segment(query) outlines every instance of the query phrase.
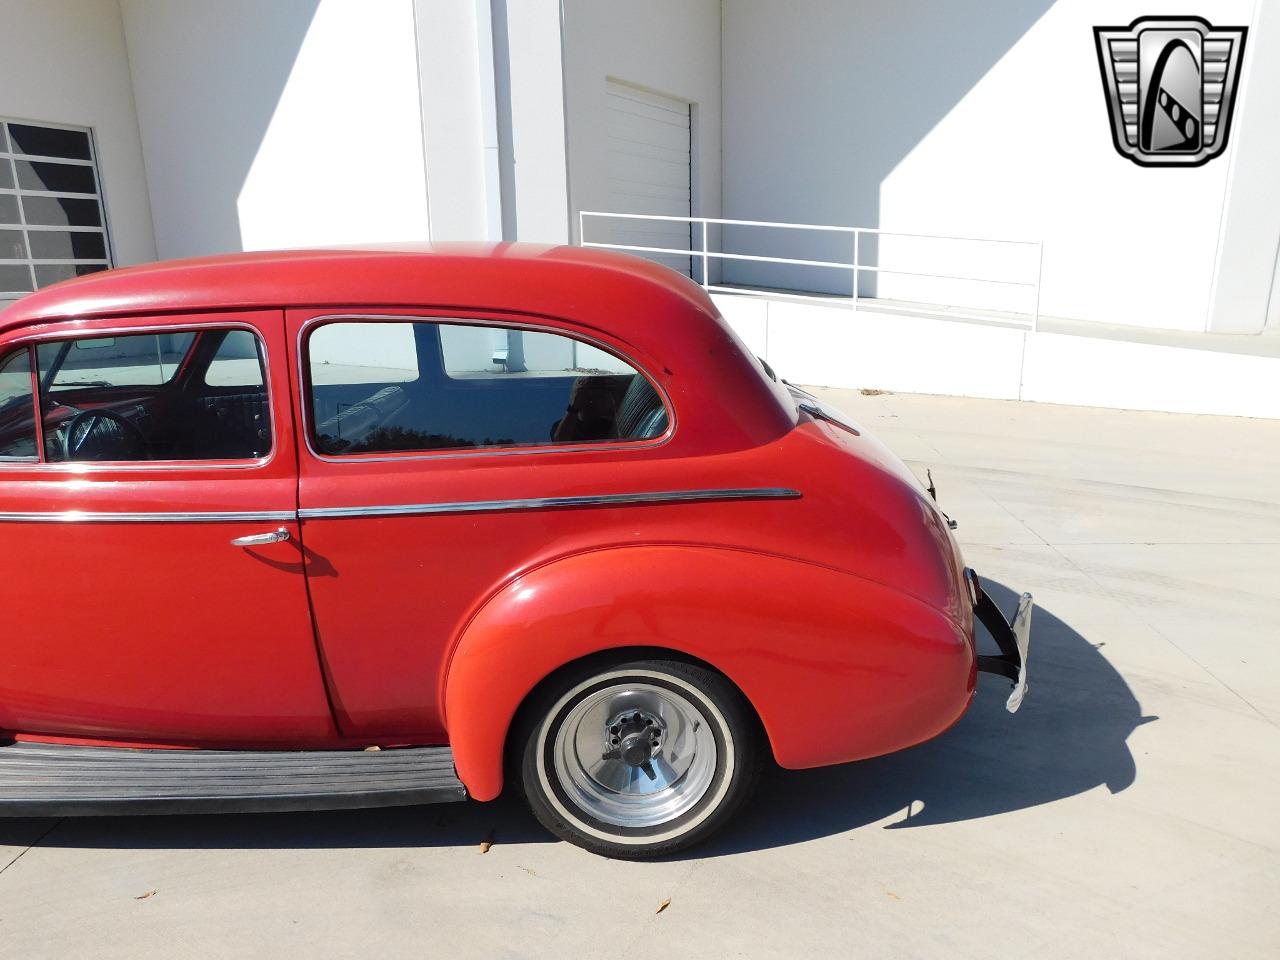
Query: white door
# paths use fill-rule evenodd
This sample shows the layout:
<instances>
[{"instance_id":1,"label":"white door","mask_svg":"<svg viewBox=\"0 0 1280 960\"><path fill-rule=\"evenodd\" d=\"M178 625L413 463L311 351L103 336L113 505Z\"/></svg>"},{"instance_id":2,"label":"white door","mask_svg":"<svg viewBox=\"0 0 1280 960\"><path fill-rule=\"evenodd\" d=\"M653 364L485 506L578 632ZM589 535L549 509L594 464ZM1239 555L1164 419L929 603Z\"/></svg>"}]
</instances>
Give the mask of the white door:
<instances>
[{"instance_id":1,"label":"white door","mask_svg":"<svg viewBox=\"0 0 1280 960\"><path fill-rule=\"evenodd\" d=\"M613 81L607 82L608 205L604 208L610 212L689 217L691 213L691 176L690 103L656 94ZM689 251L694 233L688 222L608 220L608 243ZM689 276L691 272L691 256L639 253Z\"/></svg>"}]
</instances>

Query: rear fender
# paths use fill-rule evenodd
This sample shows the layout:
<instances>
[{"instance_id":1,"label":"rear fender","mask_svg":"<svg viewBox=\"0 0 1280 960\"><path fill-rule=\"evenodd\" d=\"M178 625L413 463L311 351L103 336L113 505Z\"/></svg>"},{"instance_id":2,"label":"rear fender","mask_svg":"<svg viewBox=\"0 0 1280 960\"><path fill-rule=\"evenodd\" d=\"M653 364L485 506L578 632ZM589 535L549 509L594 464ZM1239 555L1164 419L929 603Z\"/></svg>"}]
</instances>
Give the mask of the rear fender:
<instances>
[{"instance_id":1,"label":"rear fender","mask_svg":"<svg viewBox=\"0 0 1280 960\"><path fill-rule=\"evenodd\" d=\"M973 650L961 629L939 612L908 596L844 573L777 556L715 547L655 545L614 548L572 556L532 570L504 587L472 618L456 646L445 680L445 718L459 776L475 799L492 799L502 791L504 749L513 718L529 693L555 670L591 654L638 647L667 649L705 661L737 685L759 715L777 760L783 767L810 767L873 756L911 745L943 731L964 711L973 691Z\"/></svg>"}]
</instances>

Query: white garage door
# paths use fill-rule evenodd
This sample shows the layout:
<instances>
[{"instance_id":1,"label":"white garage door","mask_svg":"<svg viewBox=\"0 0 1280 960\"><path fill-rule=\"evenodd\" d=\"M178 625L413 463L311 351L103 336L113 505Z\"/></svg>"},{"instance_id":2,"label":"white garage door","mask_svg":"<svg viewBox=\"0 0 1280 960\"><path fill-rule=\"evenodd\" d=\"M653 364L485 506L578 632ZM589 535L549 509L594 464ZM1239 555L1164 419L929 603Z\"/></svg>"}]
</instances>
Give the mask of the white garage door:
<instances>
[{"instance_id":1,"label":"white garage door","mask_svg":"<svg viewBox=\"0 0 1280 960\"><path fill-rule=\"evenodd\" d=\"M687 216L691 215L690 103L609 81L607 90L608 186L608 212ZM690 250L692 233L689 223L613 220L601 222L609 227L608 242L638 246ZM685 274L690 275L691 257L640 253Z\"/></svg>"}]
</instances>

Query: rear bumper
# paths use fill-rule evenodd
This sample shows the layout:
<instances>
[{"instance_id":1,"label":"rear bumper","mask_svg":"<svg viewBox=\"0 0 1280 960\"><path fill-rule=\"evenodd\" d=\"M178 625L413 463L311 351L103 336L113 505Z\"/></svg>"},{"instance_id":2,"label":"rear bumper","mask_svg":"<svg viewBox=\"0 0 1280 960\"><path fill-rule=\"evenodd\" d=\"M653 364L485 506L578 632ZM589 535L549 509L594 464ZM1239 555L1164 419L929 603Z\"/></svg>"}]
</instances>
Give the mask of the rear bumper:
<instances>
[{"instance_id":1,"label":"rear bumper","mask_svg":"<svg viewBox=\"0 0 1280 960\"><path fill-rule=\"evenodd\" d=\"M1006 618L994 601L982 590L976 576L969 572L976 597L974 608L975 616L992 635L1000 651L999 655L977 655L976 662L978 671L996 674L1012 681L1014 686L1005 705L1011 714L1018 710L1028 689L1027 674L1031 619L1034 602L1030 593L1021 593L1016 610L1011 620Z\"/></svg>"}]
</instances>

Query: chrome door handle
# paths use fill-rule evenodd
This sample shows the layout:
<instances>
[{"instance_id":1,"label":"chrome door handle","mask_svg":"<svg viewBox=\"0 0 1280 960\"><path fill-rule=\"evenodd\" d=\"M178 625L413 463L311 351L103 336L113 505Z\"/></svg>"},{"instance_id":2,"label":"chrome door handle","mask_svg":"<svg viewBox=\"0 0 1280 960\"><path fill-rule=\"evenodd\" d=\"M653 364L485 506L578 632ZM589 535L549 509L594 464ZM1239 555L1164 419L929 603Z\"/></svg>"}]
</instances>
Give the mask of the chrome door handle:
<instances>
[{"instance_id":1,"label":"chrome door handle","mask_svg":"<svg viewBox=\"0 0 1280 960\"><path fill-rule=\"evenodd\" d=\"M233 546L248 547L266 545L285 541L290 538L289 532L285 527L281 527L276 530L266 533L245 536L236 538L230 541Z\"/></svg>"}]
</instances>

